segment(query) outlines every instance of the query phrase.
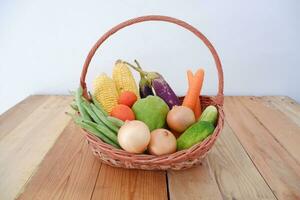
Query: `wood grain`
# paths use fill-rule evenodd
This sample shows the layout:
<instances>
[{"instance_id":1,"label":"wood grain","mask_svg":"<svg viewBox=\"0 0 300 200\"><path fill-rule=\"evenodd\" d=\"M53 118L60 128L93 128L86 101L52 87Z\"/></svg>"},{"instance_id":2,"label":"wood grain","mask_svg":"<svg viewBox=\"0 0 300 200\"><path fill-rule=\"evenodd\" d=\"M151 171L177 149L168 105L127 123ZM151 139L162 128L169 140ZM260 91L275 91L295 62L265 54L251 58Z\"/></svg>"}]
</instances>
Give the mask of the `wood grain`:
<instances>
[{"instance_id":1,"label":"wood grain","mask_svg":"<svg viewBox=\"0 0 300 200\"><path fill-rule=\"evenodd\" d=\"M43 103L49 96L36 95L34 96L30 96L19 103L1 115L0 116L0 140L5 136L27 117Z\"/></svg>"},{"instance_id":2,"label":"wood grain","mask_svg":"<svg viewBox=\"0 0 300 200\"><path fill-rule=\"evenodd\" d=\"M0 182L0 199L14 199L16 196L30 177L42 160L45 155L54 143L70 119L70 118L63 113L68 109L68 105L70 101L70 97L57 97L51 96L20 123L15 124L15 128L10 131L7 135L0 140L0 175L2 180L6 180Z\"/></svg>"},{"instance_id":3,"label":"wood grain","mask_svg":"<svg viewBox=\"0 0 300 200\"><path fill-rule=\"evenodd\" d=\"M226 122L224 128L221 134L212 150L208 156L208 158L211 168L212 173L213 173L218 184L220 190L224 199L249 199L253 200L258 199L276 199L269 187L261 176L234 134Z\"/></svg>"},{"instance_id":4,"label":"wood grain","mask_svg":"<svg viewBox=\"0 0 300 200\"><path fill-rule=\"evenodd\" d=\"M294 100L289 97L285 96L264 96L266 97L262 97L261 99L269 103L269 105L285 114L289 119L295 123L300 127L300 105Z\"/></svg>"},{"instance_id":5,"label":"wood grain","mask_svg":"<svg viewBox=\"0 0 300 200\"><path fill-rule=\"evenodd\" d=\"M79 128L72 122L64 129L64 130L54 146L49 152L39 167L39 169L28 184L23 193L19 197L20 200L49 199L53 200L58 199L64 199L81 200L90 199L92 194L97 177L101 164L92 154Z\"/></svg>"},{"instance_id":6,"label":"wood grain","mask_svg":"<svg viewBox=\"0 0 300 200\"><path fill-rule=\"evenodd\" d=\"M168 198L167 195L166 172L162 171L153 171L133 170L117 168L114 168L104 164L101 167L97 181L92 198L93 200L103 199L138 200L142 199L145 200L164 200Z\"/></svg>"},{"instance_id":7,"label":"wood grain","mask_svg":"<svg viewBox=\"0 0 300 200\"><path fill-rule=\"evenodd\" d=\"M175 200L184 200L182 199L196 200L200 199L207 200L216 200L223 199L214 176L211 172L208 160L205 158L202 163L202 165L190 169L179 171L168 171L168 183L170 195L170 199Z\"/></svg>"},{"instance_id":8,"label":"wood grain","mask_svg":"<svg viewBox=\"0 0 300 200\"><path fill-rule=\"evenodd\" d=\"M253 113L257 118L269 131L275 138L292 156L292 157L296 159L299 164L300 162L300 147L299 143L300 139L300 127L296 124L292 122L289 118L280 111L272 107L269 102L263 101L261 97L238 97L242 102L242 103L248 107L249 111Z\"/></svg>"},{"instance_id":9,"label":"wood grain","mask_svg":"<svg viewBox=\"0 0 300 200\"><path fill-rule=\"evenodd\" d=\"M204 160L203 165L195 168L182 171L169 171L168 174L170 195L171 199L252 199L276 199L276 198L269 187L261 176L234 134L225 122L225 126L220 137L211 151L208 155L208 159Z\"/></svg>"},{"instance_id":10,"label":"wood grain","mask_svg":"<svg viewBox=\"0 0 300 200\"><path fill-rule=\"evenodd\" d=\"M238 98L234 97L225 97L225 107L226 118L230 126L254 163L278 199L300 199L300 167L298 164L290 155L274 138L272 134L249 110L249 108L246 108Z\"/></svg>"},{"instance_id":11,"label":"wood grain","mask_svg":"<svg viewBox=\"0 0 300 200\"><path fill-rule=\"evenodd\" d=\"M226 121L224 129L212 150L200 166L188 170L163 172L159 171L146 171L115 168L103 164L93 156L79 129L64 113L68 108L72 97L60 96L31 96L0 116L0 200L14 199L20 193L19 199L108 199L169 199L231 199L300 199L300 180L299 149L297 145L300 141L299 134L300 106L293 100L287 97L263 97L259 98L237 97L225 97L225 106Z\"/></svg>"}]
</instances>

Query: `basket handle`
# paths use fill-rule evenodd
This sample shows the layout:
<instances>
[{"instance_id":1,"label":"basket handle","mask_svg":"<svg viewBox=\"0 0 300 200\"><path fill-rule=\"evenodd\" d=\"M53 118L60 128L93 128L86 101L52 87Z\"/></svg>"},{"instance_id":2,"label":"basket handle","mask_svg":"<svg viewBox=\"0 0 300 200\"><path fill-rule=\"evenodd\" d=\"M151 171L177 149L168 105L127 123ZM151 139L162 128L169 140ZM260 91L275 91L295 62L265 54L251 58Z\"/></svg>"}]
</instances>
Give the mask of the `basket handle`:
<instances>
[{"instance_id":1,"label":"basket handle","mask_svg":"<svg viewBox=\"0 0 300 200\"><path fill-rule=\"evenodd\" d=\"M86 58L82 71L80 80L80 84L83 89L83 96L87 99L89 99L85 80L88 68L91 61L95 53L102 43L112 35L123 28L138 23L148 21L163 21L171 23L176 24L188 30L201 39L210 51L214 59L217 68L218 74L218 91L217 96L215 100L218 105L223 105L224 98L223 91L224 82L223 79L223 72L221 62L217 53L215 49L208 39L199 31L194 27L187 23L178 19L166 16L152 15L147 15L149 16L144 16L131 19L121 23L111 29L102 36L94 45Z\"/></svg>"}]
</instances>

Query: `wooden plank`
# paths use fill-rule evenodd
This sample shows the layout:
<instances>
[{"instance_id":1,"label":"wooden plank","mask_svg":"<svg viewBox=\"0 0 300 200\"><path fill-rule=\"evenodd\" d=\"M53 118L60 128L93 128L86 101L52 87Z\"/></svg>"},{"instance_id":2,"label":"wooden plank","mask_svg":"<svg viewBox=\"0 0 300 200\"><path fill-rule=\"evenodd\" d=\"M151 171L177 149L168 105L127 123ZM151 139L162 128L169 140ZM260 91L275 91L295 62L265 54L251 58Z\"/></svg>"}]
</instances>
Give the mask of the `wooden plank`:
<instances>
[{"instance_id":1,"label":"wooden plank","mask_svg":"<svg viewBox=\"0 0 300 200\"><path fill-rule=\"evenodd\" d=\"M0 175L2 180L0 183L0 199L14 199L18 193L30 177L45 155L52 146L70 119L70 117L66 116L64 112L69 109L68 105L71 99L70 97L51 96L29 116L16 126L13 130L0 140Z\"/></svg>"},{"instance_id":2,"label":"wooden plank","mask_svg":"<svg viewBox=\"0 0 300 200\"><path fill-rule=\"evenodd\" d=\"M208 159L205 159L202 166L182 171L172 171L168 172L169 182L170 197L175 200L184 199L246 199L276 199L274 195L252 162L232 131L225 122L225 126L214 147L208 155Z\"/></svg>"},{"instance_id":3,"label":"wooden plank","mask_svg":"<svg viewBox=\"0 0 300 200\"><path fill-rule=\"evenodd\" d=\"M179 171L168 171L168 179L169 195L171 200L180 200L184 199L195 200L201 199L210 200L214 200L223 199L214 176L211 172L210 166L206 157L200 166L196 166L196 167L185 170Z\"/></svg>"},{"instance_id":4,"label":"wooden plank","mask_svg":"<svg viewBox=\"0 0 300 200\"><path fill-rule=\"evenodd\" d=\"M300 147L299 143L300 141L300 127L289 119L289 118L280 111L270 106L270 103L264 101L259 97L239 97L242 103L247 107L249 111L255 115L258 119L269 131L276 139L292 156L292 157L296 159L299 164L300 162Z\"/></svg>"},{"instance_id":5,"label":"wooden plank","mask_svg":"<svg viewBox=\"0 0 300 200\"><path fill-rule=\"evenodd\" d=\"M156 200L167 199L167 191L166 176L166 172L162 171L153 171L133 170L117 168L111 167L105 164L102 164L99 174L98 178L92 198L96 200L101 199L106 199L139 200L141 199L146 200Z\"/></svg>"},{"instance_id":6,"label":"wooden plank","mask_svg":"<svg viewBox=\"0 0 300 200\"><path fill-rule=\"evenodd\" d=\"M272 135L264 126L241 102L237 97L225 97L225 107L226 118L229 124L255 165L278 199L300 199L300 166L280 144L274 139Z\"/></svg>"},{"instance_id":7,"label":"wooden plank","mask_svg":"<svg viewBox=\"0 0 300 200\"><path fill-rule=\"evenodd\" d=\"M294 100L289 97L285 96L264 96L266 97L262 97L262 100L269 103L269 105L276 109L277 109L283 113L290 119L300 127L300 104L299 104Z\"/></svg>"},{"instance_id":8,"label":"wooden plank","mask_svg":"<svg viewBox=\"0 0 300 200\"><path fill-rule=\"evenodd\" d=\"M218 184L220 190L224 199L253 199L251 200L260 199L276 199L274 195L258 171L232 131L229 127L227 123L225 123L225 126L220 136L215 145L208 156L209 161L211 168L212 173L213 173Z\"/></svg>"},{"instance_id":9,"label":"wooden plank","mask_svg":"<svg viewBox=\"0 0 300 200\"><path fill-rule=\"evenodd\" d=\"M43 103L50 96L43 96L39 95L37 96L30 96L19 103L1 115L0 116L0 140L5 136L27 117Z\"/></svg>"},{"instance_id":10,"label":"wooden plank","mask_svg":"<svg viewBox=\"0 0 300 200\"><path fill-rule=\"evenodd\" d=\"M70 124L66 127L53 147L45 157L38 170L26 187L24 192L20 195L18 199L26 200L43 199L66 199L79 200L90 199L92 194L93 190L101 164L101 162L93 155L86 142L79 128L71 121Z\"/></svg>"}]
</instances>

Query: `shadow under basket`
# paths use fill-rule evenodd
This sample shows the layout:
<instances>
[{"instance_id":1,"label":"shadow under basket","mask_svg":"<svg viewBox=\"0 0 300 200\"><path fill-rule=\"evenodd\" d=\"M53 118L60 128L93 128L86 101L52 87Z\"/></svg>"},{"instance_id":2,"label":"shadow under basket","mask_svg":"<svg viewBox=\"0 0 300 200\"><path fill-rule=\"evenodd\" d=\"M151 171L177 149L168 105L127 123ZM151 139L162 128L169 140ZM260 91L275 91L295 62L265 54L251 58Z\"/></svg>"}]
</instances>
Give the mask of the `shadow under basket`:
<instances>
[{"instance_id":1,"label":"shadow under basket","mask_svg":"<svg viewBox=\"0 0 300 200\"><path fill-rule=\"evenodd\" d=\"M150 15L136 18L126 21L114 27L103 35L95 44L89 53L85 61L82 72L80 82L83 89L83 95L86 99L90 99L87 90L85 80L89 64L95 53L102 43L114 33L121 29L134 24L147 21L162 21L176 24L192 32L200 39L201 39L211 52L217 68L219 84L218 85L218 92L217 96L202 96L200 97L202 108L203 109L209 105L216 105L218 112L218 119L216 127L213 133L203 141L185 150L178 151L172 154L157 156L145 154L135 154L127 152L121 149L117 149L110 145L105 143L100 139L92 134L82 129L83 133L84 133L89 146L92 150L93 154L105 163L112 166L132 169L155 170L166 170L170 169L177 170L186 169L201 163L202 160L207 154L214 144L223 128L224 123L223 100L224 102L223 89L223 73L221 63L217 53L213 46L203 34L195 28L187 23L177 19L165 16ZM181 102L184 97L180 97Z\"/></svg>"}]
</instances>

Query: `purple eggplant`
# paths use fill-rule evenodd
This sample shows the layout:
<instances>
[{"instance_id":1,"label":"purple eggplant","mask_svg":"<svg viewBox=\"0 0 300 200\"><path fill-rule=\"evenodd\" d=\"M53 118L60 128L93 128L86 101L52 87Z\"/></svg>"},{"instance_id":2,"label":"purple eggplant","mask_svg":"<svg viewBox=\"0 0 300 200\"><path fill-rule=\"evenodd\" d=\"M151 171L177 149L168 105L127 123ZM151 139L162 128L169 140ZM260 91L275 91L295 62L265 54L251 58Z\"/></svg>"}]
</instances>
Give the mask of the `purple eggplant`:
<instances>
[{"instance_id":1,"label":"purple eggplant","mask_svg":"<svg viewBox=\"0 0 300 200\"><path fill-rule=\"evenodd\" d=\"M150 95L154 95L151 84L146 78L144 74L140 73L139 91L140 97L143 98L144 98Z\"/></svg>"},{"instance_id":2,"label":"purple eggplant","mask_svg":"<svg viewBox=\"0 0 300 200\"><path fill-rule=\"evenodd\" d=\"M127 64L134 69L144 76L145 80L151 85L155 92L155 95L159 96L161 98L166 102L170 109L172 109L172 107L176 105L180 105L180 103L179 99L176 95L175 93L163 77L163 76L156 72L146 72L142 70L137 61L135 61L138 66L139 67L135 67L135 66L128 63Z\"/></svg>"},{"instance_id":3,"label":"purple eggplant","mask_svg":"<svg viewBox=\"0 0 300 200\"><path fill-rule=\"evenodd\" d=\"M163 76L156 72L148 72L152 74L151 76L149 73L149 77L151 81L151 84L154 90L156 95L163 99L168 105L171 110L174 105L180 105L180 103L179 99L176 95L175 93L167 82L163 77Z\"/></svg>"}]
</instances>

